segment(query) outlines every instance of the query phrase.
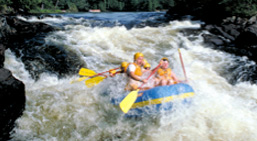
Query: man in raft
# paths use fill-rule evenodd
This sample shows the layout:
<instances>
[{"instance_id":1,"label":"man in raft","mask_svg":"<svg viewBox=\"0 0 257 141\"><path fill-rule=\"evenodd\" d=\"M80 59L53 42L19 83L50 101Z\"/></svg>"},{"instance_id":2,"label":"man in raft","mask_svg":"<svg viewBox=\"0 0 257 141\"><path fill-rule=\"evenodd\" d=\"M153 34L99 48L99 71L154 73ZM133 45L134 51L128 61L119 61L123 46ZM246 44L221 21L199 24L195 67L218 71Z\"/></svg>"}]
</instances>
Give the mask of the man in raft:
<instances>
[{"instance_id":1,"label":"man in raft","mask_svg":"<svg viewBox=\"0 0 257 141\"><path fill-rule=\"evenodd\" d=\"M114 77L116 74L125 73L127 72L127 70L129 63L127 62L122 62L120 67L120 71L112 70L109 71L109 76Z\"/></svg>"},{"instance_id":2,"label":"man in raft","mask_svg":"<svg viewBox=\"0 0 257 141\"><path fill-rule=\"evenodd\" d=\"M125 89L128 90L135 90L143 84L141 83L147 83L147 79L143 79L141 78L143 73L142 74L142 69L141 69L144 65L144 55L142 53L138 52L134 54L134 62L129 64L128 68L127 69L127 73L129 78L128 83Z\"/></svg>"},{"instance_id":3,"label":"man in raft","mask_svg":"<svg viewBox=\"0 0 257 141\"><path fill-rule=\"evenodd\" d=\"M172 71L170 67L169 69L169 62L168 58L164 57L165 58L162 58L160 62L161 64L160 68L157 70L156 79L155 85L158 86L170 85L175 84L179 82L180 82L177 78L175 74Z\"/></svg>"}]
</instances>

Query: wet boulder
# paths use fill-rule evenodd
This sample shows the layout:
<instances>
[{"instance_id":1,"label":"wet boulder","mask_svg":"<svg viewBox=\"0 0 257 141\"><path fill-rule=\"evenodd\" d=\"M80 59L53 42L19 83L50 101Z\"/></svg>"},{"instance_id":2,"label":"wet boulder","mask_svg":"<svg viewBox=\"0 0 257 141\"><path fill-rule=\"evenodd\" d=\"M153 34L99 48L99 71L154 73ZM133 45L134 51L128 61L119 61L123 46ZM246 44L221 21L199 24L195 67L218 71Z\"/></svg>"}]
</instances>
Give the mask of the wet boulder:
<instances>
[{"instance_id":1,"label":"wet boulder","mask_svg":"<svg viewBox=\"0 0 257 141\"><path fill-rule=\"evenodd\" d=\"M10 71L4 68L3 69L5 47L1 44L0 45L0 140L8 140L9 138L10 133L14 127L16 119L20 117L22 114L25 108L25 100L26 102L25 93L25 85L20 81L14 77Z\"/></svg>"},{"instance_id":2,"label":"wet boulder","mask_svg":"<svg viewBox=\"0 0 257 141\"><path fill-rule=\"evenodd\" d=\"M36 22L28 22L20 19L15 16L0 16L0 42L1 42L14 53L17 58L21 58L21 61L25 64L25 69L29 71L33 79L37 80L42 73L51 73L56 75L59 77L64 77L71 74L77 73L79 68L80 68L85 64L81 61L79 56L77 56L75 52L71 51L72 50L67 51L65 47L61 45L47 44L45 38L54 31L59 30L55 27L53 27L44 23Z\"/></svg>"},{"instance_id":3,"label":"wet boulder","mask_svg":"<svg viewBox=\"0 0 257 141\"><path fill-rule=\"evenodd\" d=\"M251 60L257 62L257 58L253 57L257 55L257 16L254 16L248 19L247 18L243 18L232 16L234 17L229 17L225 19L219 24L208 24L203 26L203 30L207 30L212 34L203 34L203 36L205 43L209 44L214 48L222 50L240 56L246 56Z\"/></svg>"}]
</instances>

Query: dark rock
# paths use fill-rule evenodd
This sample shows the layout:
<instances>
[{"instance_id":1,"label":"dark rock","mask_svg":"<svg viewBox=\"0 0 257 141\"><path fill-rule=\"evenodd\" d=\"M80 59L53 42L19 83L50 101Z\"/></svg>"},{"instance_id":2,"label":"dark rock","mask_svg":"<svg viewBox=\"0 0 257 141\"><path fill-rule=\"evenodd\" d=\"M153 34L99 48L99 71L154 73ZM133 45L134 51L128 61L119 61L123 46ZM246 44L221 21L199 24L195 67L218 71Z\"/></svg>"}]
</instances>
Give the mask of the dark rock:
<instances>
[{"instance_id":1,"label":"dark rock","mask_svg":"<svg viewBox=\"0 0 257 141\"><path fill-rule=\"evenodd\" d=\"M19 43L20 42L24 43L25 41L26 40L31 38L39 34L51 32L56 30L55 28L49 25L42 23L38 22L32 23L26 22L17 18L18 17L12 16L0 16L0 40L3 44L7 45L7 48L13 47L7 44L12 44L17 42Z\"/></svg>"},{"instance_id":2,"label":"dark rock","mask_svg":"<svg viewBox=\"0 0 257 141\"><path fill-rule=\"evenodd\" d=\"M24 111L26 98L25 97L25 87L23 83L12 76L11 72L8 70L3 68L4 66L5 54L5 47L4 45L0 43L0 140L6 140L10 139L10 133L14 127L16 119L20 117L21 116L23 111Z\"/></svg>"},{"instance_id":3,"label":"dark rock","mask_svg":"<svg viewBox=\"0 0 257 141\"><path fill-rule=\"evenodd\" d=\"M226 37L228 38L232 38L230 39L233 40L239 36L241 28L238 26L234 24L230 24L226 25L222 25L223 34L225 35L226 32L230 37Z\"/></svg>"},{"instance_id":4,"label":"dark rock","mask_svg":"<svg viewBox=\"0 0 257 141\"><path fill-rule=\"evenodd\" d=\"M227 44L227 41L224 40L224 38L217 36L216 36L212 34L204 34L202 35L204 38L204 42L210 45L215 46L223 46Z\"/></svg>"},{"instance_id":5,"label":"dark rock","mask_svg":"<svg viewBox=\"0 0 257 141\"><path fill-rule=\"evenodd\" d=\"M5 54L5 49L4 45L0 43L0 68L3 68L5 59L4 52Z\"/></svg>"},{"instance_id":6,"label":"dark rock","mask_svg":"<svg viewBox=\"0 0 257 141\"><path fill-rule=\"evenodd\" d=\"M246 56L250 59L256 62L257 62L257 58L253 57L257 55L256 45L257 47L257 25L256 16L254 16L248 19L244 18L237 17L233 16L235 17L229 17L223 20L223 22L219 24L213 24L205 25L204 24L203 29L207 30L213 35L203 35L205 43L211 44L217 48L217 49L221 49L227 52L235 54L241 56ZM229 41L227 42L222 42L221 40L225 41ZM220 41L220 37L222 37L222 38Z\"/></svg>"},{"instance_id":7,"label":"dark rock","mask_svg":"<svg viewBox=\"0 0 257 141\"><path fill-rule=\"evenodd\" d=\"M252 17L248 20L249 25L250 24L256 24L257 22L257 15Z\"/></svg>"},{"instance_id":8,"label":"dark rock","mask_svg":"<svg viewBox=\"0 0 257 141\"><path fill-rule=\"evenodd\" d=\"M2 40L7 48L10 48L11 51L15 53L16 56L22 60L25 66L26 70L28 70L34 79L38 79L41 73L51 73L55 74L59 77L63 77L67 75L77 73L79 68L85 65L75 53L71 51L67 51L63 46L59 46L49 45L45 42L45 38L48 34L58 29L46 24L37 22L30 23L19 19L19 18L12 16L9 17L4 17L0 18L0 31L2 30L1 34L2 36Z\"/></svg>"},{"instance_id":9,"label":"dark rock","mask_svg":"<svg viewBox=\"0 0 257 141\"><path fill-rule=\"evenodd\" d=\"M244 29L236 39L235 41L237 46L240 47L240 46L243 47L241 46L245 47L248 46L257 45L257 24L252 24L254 25L250 25Z\"/></svg>"},{"instance_id":10,"label":"dark rock","mask_svg":"<svg viewBox=\"0 0 257 141\"><path fill-rule=\"evenodd\" d=\"M53 73L59 77L62 77L69 74L73 74L78 72L78 69L82 67L80 59L77 55L72 52L68 52L61 46L55 46L41 45L43 46L39 46L36 48L31 48L27 47L21 51L23 55L21 55L22 57L21 58L25 65L26 70L27 70L31 73L32 78L37 79L39 78L40 74L45 73Z\"/></svg>"},{"instance_id":11,"label":"dark rock","mask_svg":"<svg viewBox=\"0 0 257 141\"><path fill-rule=\"evenodd\" d=\"M32 23L26 22L21 20L16 17L6 17L6 21L9 26L12 27L14 32L13 32L12 36L17 36L22 35L24 37L32 37L36 35L37 33L44 32L48 32L56 30L53 27L43 23L38 22Z\"/></svg>"},{"instance_id":12,"label":"dark rock","mask_svg":"<svg viewBox=\"0 0 257 141\"><path fill-rule=\"evenodd\" d=\"M25 87L23 83L12 76L11 72L7 69L1 68L0 71L0 140L8 140L9 138L10 133L14 127L15 125L15 120L21 116L25 108L25 100L26 102L25 93Z\"/></svg>"},{"instance_id":13,"label":"dark rock","mask_svg":"<svg viewBox=\"0 0 257 141\"><path fill-rule=\"evenodd\" d=\"M233 54L237 56L246 56L248 61L254 63L248 63L252 65L242 65L246 63L239 61L234 64L239 64L228 69L228 73L223 76L228 78L226 79L233 84L240 81L248 81L252 83L257 83L257 72L256 74L257 67L256 62L257 64L257 57L256 59L257 53L257 15L248 19L232 16L234 17L229 17L225 19L220 23L210 24L205 25L202 27L204 30L208 30L211 34L202 34L205 43L209 45L211 48L221 50Z\"/></svg>"}]
</instances>

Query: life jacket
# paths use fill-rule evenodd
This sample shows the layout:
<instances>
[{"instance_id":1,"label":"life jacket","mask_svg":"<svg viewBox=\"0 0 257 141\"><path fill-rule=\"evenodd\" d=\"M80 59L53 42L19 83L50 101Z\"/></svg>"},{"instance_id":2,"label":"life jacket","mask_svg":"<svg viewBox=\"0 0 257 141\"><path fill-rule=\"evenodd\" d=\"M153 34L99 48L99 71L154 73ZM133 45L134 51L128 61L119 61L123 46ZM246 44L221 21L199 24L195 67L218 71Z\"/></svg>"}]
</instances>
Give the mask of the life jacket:
<instances>
[{"instance_id":1,"label":"life jacket","mask_svg":"<svg viewBox=\"0 0 257 141\"><path fill-rule=\"evenodd\" d=\"M138 76L142 76L142 71L140 66L135 63L129 63L129 64L126 68L126 72L128 67L130 64L136 65L135 66L136 68L134 74Z\"/></svg>"},{"instance_id":2,"label":"life jacket","mask_svg":"<svg viewBox=\"0 0 257 141\"><path fill-rule=\"evenodd\" d=\"M136 66L135 75L140 76L142 76L142 71L140 66L135 63L132 63Z\"/></svg>"},{"instance_id":3,"label":"life jacket","mask_svg":"<svg viewBox=\"0 0 257 141\"><path fill-rule=\"evenodd\" d=\"M127 72L127 69L130 63L128 63L128 65L124 68L124 72Z\"/></svg>"},{"instance_id":4,"label":"life jacket","mask_svg":"<svg viewBox=\"0 0 257 141\"><path fill-rule=\"evenodd\" d=\"M172 72L171 68L168 68L165 70L161 68L160 67L157 71L157 75L159 78L166 79L172 79L171 76L171 72Z\"/></svg>"}]
</instances>

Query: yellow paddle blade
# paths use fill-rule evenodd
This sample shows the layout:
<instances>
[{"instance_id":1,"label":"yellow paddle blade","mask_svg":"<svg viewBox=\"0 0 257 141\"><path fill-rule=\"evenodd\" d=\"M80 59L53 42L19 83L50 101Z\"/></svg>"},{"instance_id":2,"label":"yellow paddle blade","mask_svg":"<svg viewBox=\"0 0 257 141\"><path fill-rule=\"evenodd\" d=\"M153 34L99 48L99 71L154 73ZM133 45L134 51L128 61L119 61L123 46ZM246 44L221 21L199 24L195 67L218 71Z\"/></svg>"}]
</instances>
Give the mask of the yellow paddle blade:
<instances>
[{"instance_id":1,"label":"yellow paddle blade","mask_svg":"<svg viewBox=\"0 0 257 141\"><path fill-rule=\"evenodd\" d=\"M138 90L130 92L121 102L119 105L121 109L124 113L127 113L130 109L134 103L136 101L139 89Z\"/></svg>"},{"instance_id":2,"label":"yellow paddle blade","mask_svg":"<svg viewBox=\"0 0 257 141\"><path fill-rule=\"evenodd\" d=\"M89 77L80 77L79 79L71 81L70 84L74 84L73 83L82 81L88 78Z\"/></svg>"},{"instance_id":3,"label":"yellow paddle blade","mask_svg":"<svg viewBox=\"0 0 257 141\"><path fill-rule=\"evenodd\" d=\"M90 88L96 85L105 79L106 77L101 76L97 76L97 77L92 78L85 81L85 85Z\"/></svg>"},{"instance_id":4,"label":"yellow paddle blade","mask_svg":"<svg viewBox=\"0 0 257 141\"><path fill-rule=\"evenodd\" d=\"M91 76L98 74L94 71L89 69L83 68L82 67L79 71L79 75L90 76Z\"/></svg>"}]
</instances>

